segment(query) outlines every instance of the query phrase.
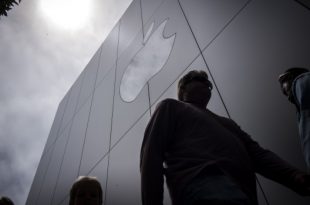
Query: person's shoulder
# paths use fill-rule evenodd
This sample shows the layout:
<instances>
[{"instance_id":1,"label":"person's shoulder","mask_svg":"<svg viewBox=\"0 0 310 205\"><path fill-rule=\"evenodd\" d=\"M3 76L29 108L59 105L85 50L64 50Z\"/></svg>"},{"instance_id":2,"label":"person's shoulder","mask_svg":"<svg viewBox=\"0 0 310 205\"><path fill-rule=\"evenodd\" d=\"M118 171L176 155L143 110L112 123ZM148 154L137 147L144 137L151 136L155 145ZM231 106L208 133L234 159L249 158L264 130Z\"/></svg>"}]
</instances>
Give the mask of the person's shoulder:
<instances>
[{"instance_id":1,"label":"person's shoulder","mask_svg":"<svg viewBox=\"0 0 310 205\"><path fill-rule=\"evenodd\" d=\"M293 82L293 88L295 89L295 93L297 89L298 90L305 92L308 92L310 88L310 72L305 72L307 73L304 73L295 78Z\"/></svg>"},{"instance_id":2,"label":"person's shoulder","mask_svg":"<svg viewBox=\"0 0 310 205\"><path fill-rule=\"evenodd\" d=\"M175 99L169 98L167 98L159 102L156 106L157 111L158 109L162 109L170 107L169 108L169 109L173 108L177 108L181 106L183 105L181 104L185 104L183 102Z\"/></svg>"},{"instance_id":3,"label":"person's shoulder","mask_svg":"<svg viewBox=\"0 0 310 205\"><path fill-rule=\"evenodd\" d=\"M181 101L175 99L169 98L167 98L159 102L157 106L168 105L174 105L182 103Z\"/></svg>"},{"instance_id":4,"label":"person's shoulder","mask_svg":"<svg viewBox=\"0 0 310 205\"><path fill-rule=\"evenodd\" d=\"M222 125L229 126L238 126L236 122L230 118L223 116L221 116L212 112L209 110L210 114L211 112L212 114Z\"/></svg>"},{"instance_id":5,"label":"person's shoulder","mask_svg":"<svg viewBox=\"0 0 310 205\"><path fill-rule=\"evenodd\" d=\"M219 120L223 120L224 121L229 120L231 119L217 114L210 110L211 109L206 109L209 114L211 114L211 115Z\"/></svg>"},{"instance_id":6,"label":"person's shoulder","mask_svg":"<svg viewBox=\"0 0 310 205\"><path fill-rule=\"evenodd\" d=\"M307 73L304 73L298 76L294 79L294 83L298 83L296 82L301 83L306 82L310 82L310 72L305 72Z\"/></svg>"}]
</instances>

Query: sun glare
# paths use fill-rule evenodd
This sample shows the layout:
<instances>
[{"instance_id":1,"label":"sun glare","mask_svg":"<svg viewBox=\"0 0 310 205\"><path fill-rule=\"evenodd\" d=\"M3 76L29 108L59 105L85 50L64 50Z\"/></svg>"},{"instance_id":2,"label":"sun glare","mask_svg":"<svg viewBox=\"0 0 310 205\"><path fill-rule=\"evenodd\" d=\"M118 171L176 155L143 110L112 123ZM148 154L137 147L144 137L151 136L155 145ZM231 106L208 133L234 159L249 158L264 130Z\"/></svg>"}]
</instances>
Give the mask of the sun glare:
<instances>
[{"instance_id":1,"label":"sun glare","mask_svg":"<svg viewBox=\"0 0 310 205\"><path fill-rule=\"evenodd\" d=\"M93 1L87 0L88 1L82 0L41 0L40 3L40 9L45 16L53 23L58 26L64 29L73 30L82 29L80 28L84 27L90 18L91 8L91 2Z\"/></svg>"}]
</instances>

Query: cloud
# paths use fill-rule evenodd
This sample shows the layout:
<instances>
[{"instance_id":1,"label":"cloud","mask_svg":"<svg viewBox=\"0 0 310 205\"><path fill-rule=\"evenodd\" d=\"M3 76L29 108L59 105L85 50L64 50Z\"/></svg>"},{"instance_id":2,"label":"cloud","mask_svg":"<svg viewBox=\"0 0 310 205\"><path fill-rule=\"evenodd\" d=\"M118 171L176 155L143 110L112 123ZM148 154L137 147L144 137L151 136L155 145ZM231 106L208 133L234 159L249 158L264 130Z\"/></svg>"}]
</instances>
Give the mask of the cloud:
<instances>
[{"instance_id":1,"label":"cloud","mask_svg":"<svg viewBox=\"0 0 310 205\"><path fill-rule=\"evenodd\" d=\"M55 27L39 15L38 1L22 1L20 5L13 8L10 12L8 17L0 19L0 93L0 195L9 196L18 205L25 204L30 187L50 129L55 115L58 104L105 38L128 6L131 0L108 0L104 1L98 0L92 0L96 4L93 16L86 27L76 32L65 31Z\"/></svg>"}]
</instances>

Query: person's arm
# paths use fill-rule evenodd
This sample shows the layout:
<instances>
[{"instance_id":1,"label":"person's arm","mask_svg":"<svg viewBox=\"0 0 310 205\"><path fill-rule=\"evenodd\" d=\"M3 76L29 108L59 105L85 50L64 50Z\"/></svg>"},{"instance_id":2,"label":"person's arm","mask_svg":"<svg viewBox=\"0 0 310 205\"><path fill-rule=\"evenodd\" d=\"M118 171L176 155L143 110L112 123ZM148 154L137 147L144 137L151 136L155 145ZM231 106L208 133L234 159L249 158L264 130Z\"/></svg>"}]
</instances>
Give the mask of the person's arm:
<instances>
[{"instance_id":1,"label":"person's arm","mask_svg":"<svg viewBox=\"0 0 310 205\"><path fill-rule=\"evenodd\" d=\"M299 127L299 133L303 152L305 161L310 172L310 141L309 143L310 135L310 73L305 73L295 80L293 86L294 92L292 92L294 96L294 101L297 108L298 121Z\"/></svg>"},{"instance_id":2,"label":"person's arm","mask_svg":"<svg viewBox=\"0 0 310 205\"><path fill-rule=\"evenodd\" d=\"M164 153L167 145L168 138L172 129L173 124L171 117L171 110L169 102L163 101L158 106L156 110L152 116L149 122L145 131L144 137L141 149L140 162L141 179L141 183L142 205L163 205L163 181L164 167L163 169Z\"/></svg>"},{"instance_id":3,"label":"person's arm","mask_svg":"<svg viewBox=\"0 0 310 205\"><path fill-rule=\"evenodd\" d=\"M236 123L235 130L240 138L244 143L249 154L252 160L255 171L265 177L272 180L277 182L291 189L301 195L305 195L310 196L310 176L306 173L294 167L274 153L268 150L263 148L246 133L240 129L240 128Z\"/></svg>"},{"instance_id":4,"label":"person's arm","mask_svg":"<svg viewBox=\"0 0 310 205\"><path fill-rule=\"evenodd\" d=\"M310 109L310 93L309 95L310 89L310 73L306 73L304 74L299 76L294 82L293 86L292 86L294 90L292 93L293 93L297 108L300 111L309 111Z\"/></svg>"}]
</instances>

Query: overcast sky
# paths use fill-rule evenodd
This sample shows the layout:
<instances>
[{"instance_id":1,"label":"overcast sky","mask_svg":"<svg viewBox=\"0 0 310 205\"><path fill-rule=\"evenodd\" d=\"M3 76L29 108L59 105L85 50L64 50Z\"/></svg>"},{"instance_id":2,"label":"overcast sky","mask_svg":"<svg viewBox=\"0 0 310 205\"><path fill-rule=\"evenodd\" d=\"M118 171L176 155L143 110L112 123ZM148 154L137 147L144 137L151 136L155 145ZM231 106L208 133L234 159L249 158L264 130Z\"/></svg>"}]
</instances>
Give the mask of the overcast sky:
<instances>
[{"instance_id":1,"label":"overcast sky","mask_svg":"<svg viewBox=\"0 0 310 205\"><path fill-rule=\"evenodd\" d=\"M6 195L13 199L16 205L25 204L30 187L55 115L58 104L118 20L124 12L132 0L51 0L23 0L19 6L15 6L12 10L8 12L8 17L1 17L0 22L0 174L0 195Z\"/></svg>"}]
</instances>

